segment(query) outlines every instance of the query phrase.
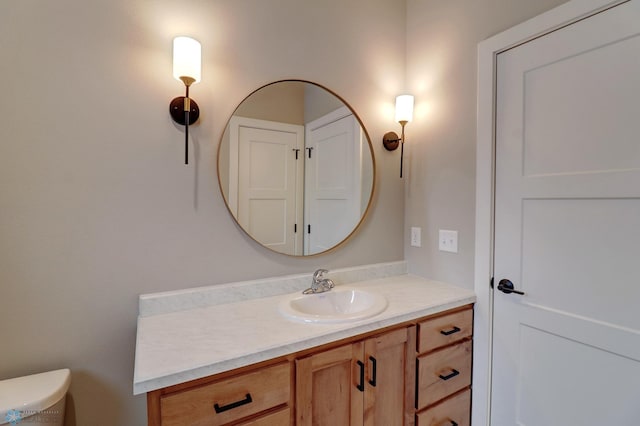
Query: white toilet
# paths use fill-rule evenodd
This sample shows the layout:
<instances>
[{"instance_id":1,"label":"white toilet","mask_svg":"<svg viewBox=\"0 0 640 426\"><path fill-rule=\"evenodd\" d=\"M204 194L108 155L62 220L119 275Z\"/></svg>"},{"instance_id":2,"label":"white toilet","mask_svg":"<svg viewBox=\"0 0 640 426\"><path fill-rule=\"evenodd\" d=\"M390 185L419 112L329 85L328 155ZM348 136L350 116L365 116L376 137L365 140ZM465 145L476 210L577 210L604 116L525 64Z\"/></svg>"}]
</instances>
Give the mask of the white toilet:
<instances>
[{"instance_id":1,"label":"white toilet","mask_svg":"<svg viewBox=\"0 0 640 426\"><path fill-rule=\"evenodd\" d=\"M5 380L0 380L0 425L21 425L36 424L40 426L62 426L64 422L65 400L66 394L69 387L71 378L69 369L62 369L53 371Z\"/></svg>"}]
</instances>

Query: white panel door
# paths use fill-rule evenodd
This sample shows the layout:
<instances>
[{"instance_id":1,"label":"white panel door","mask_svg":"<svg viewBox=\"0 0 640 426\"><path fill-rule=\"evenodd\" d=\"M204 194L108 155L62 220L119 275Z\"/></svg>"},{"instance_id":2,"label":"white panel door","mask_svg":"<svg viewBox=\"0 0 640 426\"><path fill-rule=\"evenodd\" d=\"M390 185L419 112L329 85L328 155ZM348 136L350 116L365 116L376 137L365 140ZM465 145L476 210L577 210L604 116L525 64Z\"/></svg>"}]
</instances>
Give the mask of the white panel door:
<instances>
[{"instance_id":1,"label":"white panel door","mask_svg":"<svg viewBox=\"0 0 640 426\"><path fill-rule=\"evenodd\" d=\"M305 131L305 223L307 227L305 235L305 254L313 254L325 251L339 243L356 227L361 217L361 198L362 174L361 147L362 141L360 124L347 108L342 108L326 116L307 124Z\"/></svg>"},{"instance_id":2,"label":"white panel door","mask_svg":"<svg viewBox=\"0 0 640 426\"><path fill-rule=\"evenodd\" d=\"M491 424L495 426L613 425L640 426L640 1L633 0L499 54L497 61L494 318ZM499 282L507 278L523 295L498 291Z\"/></svg>"},{"instance_id":3,"label":"white panel door","mask_svg":"<svg viewBox=\"0 0 640 426\"><path fill-rule=\"evenodd\" d=\"M237 218L240 225L256 240L272 250L288 254L302 255L302 232L295 232L302 219L302 130L300 126L293 130L277 129L282 124L261 122L251 119L251 125L239 125L238 130L238 199Z\"/></svg>"}]
</instances>

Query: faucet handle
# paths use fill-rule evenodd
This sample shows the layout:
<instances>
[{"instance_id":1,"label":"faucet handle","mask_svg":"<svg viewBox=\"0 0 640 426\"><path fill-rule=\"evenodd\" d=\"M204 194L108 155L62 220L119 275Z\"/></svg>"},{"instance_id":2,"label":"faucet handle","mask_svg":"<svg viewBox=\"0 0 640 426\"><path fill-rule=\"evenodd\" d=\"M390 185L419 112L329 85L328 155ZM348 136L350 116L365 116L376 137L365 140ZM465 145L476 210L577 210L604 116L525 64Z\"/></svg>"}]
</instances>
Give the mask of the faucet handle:
<instances>
[{"instance_id":1,"label":"faucet handle","mask_svg":"<svg viewBox=\"0 0 640 426\"><path fill-rule=\"evenodd\" d=\"M313 280L316 281L320 280L322 279L324 274L329 272L328 270L324 269L319 269L315 271L313 275Z\"/></svg>"}]
</instances>

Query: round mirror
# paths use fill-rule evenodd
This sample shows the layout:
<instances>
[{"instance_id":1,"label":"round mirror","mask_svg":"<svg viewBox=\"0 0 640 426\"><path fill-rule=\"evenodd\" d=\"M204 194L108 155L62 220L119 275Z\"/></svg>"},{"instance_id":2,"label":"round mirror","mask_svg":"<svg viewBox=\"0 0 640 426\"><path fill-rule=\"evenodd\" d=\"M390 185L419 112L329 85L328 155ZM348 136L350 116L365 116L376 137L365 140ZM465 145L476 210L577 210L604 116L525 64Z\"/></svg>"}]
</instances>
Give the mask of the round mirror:
<instances>
[{"instance_id":1,"label":"round mirror","mask_svg":"<svg viewBox=\"0 0 640 426\"><path fill-rule=\"evenodd\" d=\"M254 240L271 250L293 256L305 256L325 252L345 241L361 223L371 203L375 171L375 166L371 144L367 133L356 114L339 96L318 84L299 80L285 80L266 85L251 93L235 110L225 128L218 151L218 174L220 187L229 210L242 229Z\"/></svg>"}]
</instances>

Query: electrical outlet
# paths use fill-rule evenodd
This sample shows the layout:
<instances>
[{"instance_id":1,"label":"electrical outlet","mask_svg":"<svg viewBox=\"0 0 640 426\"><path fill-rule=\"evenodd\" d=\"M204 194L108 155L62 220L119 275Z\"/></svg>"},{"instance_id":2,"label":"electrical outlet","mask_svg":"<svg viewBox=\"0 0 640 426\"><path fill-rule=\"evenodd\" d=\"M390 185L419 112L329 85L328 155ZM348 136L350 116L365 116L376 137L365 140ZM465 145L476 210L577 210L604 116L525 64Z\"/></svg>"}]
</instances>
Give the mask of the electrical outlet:
<instances>
[{"instance_id":1,"label":"electrical outlet","mask_svg":"<svg viewBox=\"0 0 640 426\"><path fill-rule=\"evenodd\" d=\"M439 250L447 252L456 253L458 252L458 232L451 230L439 230Z\"/></svg>"},{"instance_id":2,"label":"electrical outlet","mask_svg":"<svg viewBox=\"0 0 640 426\"><path fill-rule=\"evenodd\" d=\"M410 241L411 246L416 247L421 247L421 228L419 227L411 227L411 243Z\"/></svg>"}]
</instances>

